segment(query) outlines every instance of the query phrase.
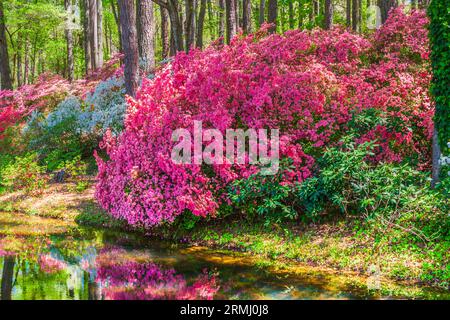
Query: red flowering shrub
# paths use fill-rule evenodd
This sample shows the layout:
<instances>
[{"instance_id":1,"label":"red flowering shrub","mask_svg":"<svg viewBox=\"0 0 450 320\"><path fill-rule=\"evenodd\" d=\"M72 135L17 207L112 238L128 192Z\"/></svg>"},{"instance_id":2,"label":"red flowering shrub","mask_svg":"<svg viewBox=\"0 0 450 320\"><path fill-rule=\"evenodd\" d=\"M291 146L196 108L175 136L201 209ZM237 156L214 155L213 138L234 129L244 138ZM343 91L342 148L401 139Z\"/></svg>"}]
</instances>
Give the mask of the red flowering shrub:
<instances>
[{"instance_id":1,"label":"red flowering shrub","mask_svg":"<svg viewBox=\"0 0 450 320\"><path fill-rule=\"evenodd\" d=\"M171 151L175 143L171 141L172 130L185 128L193 132L193 120L202 121L204 128L215 128L224 133L227 128L280 128L280 158L291 158L292 170L284 172L283 183L290 184L302 181L312 175L315 160L326 148L335 144L350 131L357 133L357 142L376 139L379 146L372 161L400 161L414 159L419 166L428 165L429 142L432 126L432 110L428 96L429 76L428 69L425 13L418 11L407 17L401 10L394 10L387 24L372 37L366 38L338 28L328 31L290 31L282 35L267 35L264 29L247 37L236 37L230 46L212 46L203 51L193 50L188 54L179 53L171 64L161 69L153 80L145 80L135 99L130 99L124 131L117 139L107 135L103 144L109 156L108 161L97 158L99 169L96 195L101 205L117 218L123 218L131 224L150 226L172 221L186 210L197 216L215 215L220 205L229 201L223 191L235 180L245 178L259 170L257 166L232 164L216 165L176 164L171 161ZM371 110L376 110L377 123L367 126L352 127L357 117ZM405 46L420 54L420 59L411 60L400 52ZM384 50L378 50L382 41Z\"/></svg>"}]
</instances>

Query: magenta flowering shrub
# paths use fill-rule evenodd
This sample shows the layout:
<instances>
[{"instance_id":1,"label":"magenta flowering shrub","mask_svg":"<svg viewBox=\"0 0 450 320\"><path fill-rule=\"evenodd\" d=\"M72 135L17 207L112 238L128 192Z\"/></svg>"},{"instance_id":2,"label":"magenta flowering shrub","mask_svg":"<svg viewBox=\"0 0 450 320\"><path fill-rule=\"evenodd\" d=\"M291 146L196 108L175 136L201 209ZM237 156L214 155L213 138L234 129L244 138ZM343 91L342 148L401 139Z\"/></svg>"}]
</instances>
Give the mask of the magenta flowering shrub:
<instances>
[{"instance_id":1,"label":"magenta flowering shrub","mask_svg":"<svg viewBox=\"0 0 450 320\"><path fill-rule=\"evenodd\" d=\"M124 132L116 138L108 133L102 143L108 154L106 161L97 156L99 170L96 197L101 205L115 217L123 219L134 225L152 226L171 221L186 211L202 217L216 215L220 205L230 203L224 191L233 181L247 177L259 171L257 166L232 164L216 165L176 164L171 161L171 151L175 143L171 141L172 130L184 127L192 133L194 120L203 121L203 128L216 128L224 134L227 128L267 128L280 130L280 158L290 158L293 169L283 173L283 184L298 183L313 175L315 162L325 149L338 143L341 138L350 132L356 132L355 142L377 140L378 146L372 161L399 162L413 159L418 167L425 168L429 165L429 153L433 110L428 95L430 76L428 69L428 46L425 13L419 10L407 16L399 9L393 11L387 24L374 35L366 38L342 29L305 31L293 30L281 35L268 35L264 28L254 35L235 37L230 46L213 45L203 51L193 50L188 54L179 53L172 63L162 68L152 80L145 79L135 99L129 98ZM366 128L352 128L353 119L369 110L376 110L378 123ZM421 55L414 59L402 53L404 47Z\"/></svg>"},{"instance_id":2,"label":"magenta flowering shrub","mask_svg":"<svg viewBox=\"0 0 450 320\"><path fill-rule=\"evenodd\" d=\"M53 257L49 254L44 254L40 255L38 260L41 271L45 272L46 273L55 273L63 270L66 269L67 265L64 261L57 259Z\"/></svg>"}]
</instances>

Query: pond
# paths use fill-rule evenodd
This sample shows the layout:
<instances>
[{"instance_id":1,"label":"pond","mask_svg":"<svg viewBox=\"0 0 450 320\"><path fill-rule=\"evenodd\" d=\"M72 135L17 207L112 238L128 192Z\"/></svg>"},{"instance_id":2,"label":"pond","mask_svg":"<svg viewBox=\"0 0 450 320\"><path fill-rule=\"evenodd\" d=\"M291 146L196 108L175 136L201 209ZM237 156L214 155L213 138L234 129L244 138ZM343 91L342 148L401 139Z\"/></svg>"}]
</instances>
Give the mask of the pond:
<instances>
[{"instance_id":1,"label":"pond","mask_svg":"<svg viewBox=\"0 0 450 320\"><path fill-rule=\"evenodd\" d=\"M1 298L34 300L49 299L87 299L91 300L114 299L124 300L129 299L374 299L423 297L428 298L448 298L447 294L429 289L397 285L387 285L376 278L365 278L322 271L302 266L278 269L249 256L237 253L211 250L206 248L152 241L139 235L74 226L51 226L54 230L49 234L42 233L37 222L33 222L28 226L35 231L31 233L17 221L10 221L8 226L0 218L0 230L20 228L21 234L0 233L0 262Z\"/></svg>"}]
</instances>

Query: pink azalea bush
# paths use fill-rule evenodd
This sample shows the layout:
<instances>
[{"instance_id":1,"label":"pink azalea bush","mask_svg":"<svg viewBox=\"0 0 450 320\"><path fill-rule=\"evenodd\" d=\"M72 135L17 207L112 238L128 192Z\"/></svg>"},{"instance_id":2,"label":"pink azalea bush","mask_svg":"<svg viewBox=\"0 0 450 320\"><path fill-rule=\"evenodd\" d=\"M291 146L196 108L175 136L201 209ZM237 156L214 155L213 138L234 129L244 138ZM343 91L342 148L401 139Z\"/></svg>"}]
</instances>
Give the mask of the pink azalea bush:
<instances>
[{"instance_id":1,"label":"pink azalea bush","mask_svg":"<svg viewBox=\"0 0 450 320\"><path fill-rule=\"evenodd\" d=\"M38 260L41 271L45 272L46 273L55 273L63 270L66 269L67 265L64 261L57 259L53 257L49 254L43 254L39 256L39 260Z\"/></svg>"},{"instance_id":2,"label":"pink azalea bush","mask_svg":"<svg viewBox=\"0 0 450 320\"><path fill-rule=\"evenodd\" d=\"M97 158L99 170L96 196L100 204L115 217L124 219L131 224L149 227L174 220L186 211L202 217L216 215L220 206L230 202L224 191L233 181L247 177L259 171L257 166L232 164L216 165L176 164L171 161L171 151L175 143L171 141L172 130L185 128L192 132L194 120L203 121L203 128L215 128L224 133L227 128L280 128L280 158L290 158L293 170L284 172L283 184L300 183L313 175L316 160L326 148L338 144L340 139L350 131L357 132L356 143L377 139L378 146L373 157L374 162L397 162L414 160L419 168L428 168L433 109L428 94L430 75L428 68L427 18L423 11L416 11L406 16L401 9L395 9L386 24L375 35L364 37L343 29L303 31L293 30L281 35L268 35L265 28L253 35L236 37L229 46L213 45L203 51L193 50L188 54L179 53L171 64L162 68L152 80L145 79L135 99L129 98L124 132L117 138L107 133L103 142L109 159ZM354 119L366 112L375 110L378 122L370 127L354 126Z\"/></svg>"}]
</instances>

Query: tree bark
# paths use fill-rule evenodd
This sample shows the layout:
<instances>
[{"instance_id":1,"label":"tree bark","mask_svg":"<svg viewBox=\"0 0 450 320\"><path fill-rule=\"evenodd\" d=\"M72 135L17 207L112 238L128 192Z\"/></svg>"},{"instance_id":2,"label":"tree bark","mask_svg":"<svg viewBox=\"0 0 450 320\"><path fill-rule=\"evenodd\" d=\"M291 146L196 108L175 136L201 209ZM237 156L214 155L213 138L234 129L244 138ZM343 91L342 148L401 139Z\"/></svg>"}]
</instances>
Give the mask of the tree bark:
<instances>
[{"instance_id":1,"label":"tree bark","mask_svg":"<svg viewBox=\"0 0 450 320\"><path fill-rule=\"evenodd\" d=\"M65 9L68 15L67 25L65 31L67 47L67 76L69 81L72 82L74 79L74 66L73 43L73 39L72 26L73 22L72 20L73 15L72 0L65 0Z\"/></svg>"},{"instance_id":2,"label":"tree bark","mask_svg":"<svg viewBox=\"0 0 450 320\"><path fill-rule=\"evenodd\" d=\"M96 14L97 16L97 64L96 68L101 68L103 65L103 11L102 0L97 0Z\"/></svg>"},{"instance_id":3,"label":"tree bark","mask_svg":"<svg viewBox=\"0 0 450 320\"><path fill-rule=\"evenodd\" d=\"M1 89L5 89L12 90L13 88L11 76L11 72L9 62L9 58L7 41L6 36L6 26L4 14L3 0L0 0L0 67L1 85Z\"/></svg>"},{"instance_id":4,"label":"tree bark","mask_svg":"<svg viewBox=\"0 0 450 320\"><path fill-rule=\"evenodd\" d=\"M360 29L360 21L361 13L360 15L361 10L360 5L360 0L352 0L352 27L353 31L358 32Z\"/></svg>"},{"instance_id":5,"label":"tree bark","mask_svg":"<svg viewBox=\"0 0 450 320\"><path fill-rule=\"evenodd\" d=\"M238 0L227 0L225 1L226 7L226 18L227 22L226 35L226 43L229 44L232 38L236 35L237 31L236 18L236 13L235 9L236 7L234 2Z\"/></svg>"},{"instance_id":6,"label":"tree bark","mask_svg":"<svg viewBox=\"0 0 450 320\"><path fill-rule=\"evenodd\" d=\"M196 1L194 0L185 0L185 12L186 16L185 23L185 47L187 53L195 42L195 19L196 13L195 15Z\"/></svg>"},{"instance_id":7,"label":"tree bark","mask_svg":"<svg viewBox=\"0 0 450 320\"><path fill-rule=\"evenodd\" d=\"M431 187L434 188L437 184L439 182L440 168L440 162L441 152L438 137L438 133L436 129L436 127L433 132L432 147L432 176Z\"/></svg>"},{"instance_id":8,"label":"tree bark","mask_svg":"<svg viewBox=\"0 0 450 320\"><path fill-rule=\"evenodd\" d=\"M351 21L352 13L352 8L351 3L352 5L352 0L346 0L346 25L349 29L352 25L352 19Z\"/></svg>"},{"instance_id":9,"label":"tree bark","mask_svg":"<svg viewBox=\"0 0 450 320\"><path fill-rule=\"evenodd\" d=\"M118 9L116 9L115 0L111 1L111 7L115 21L117 26L119 39L119 51L122 52L122 45L121 28L119 18L119 16Z\"/></svg>"},{"instance_id":10,"label":"tree bark","mask_svg":"<svg viewBox=\"0 0 450 320\"><path fill-rule=\"evenodd\" d=\"M154 69L155 65L154 38L155 34L155 25L153 7L153 2L150 0L138 0L138 9L137 26L139 55L143 64L143 68L145 73L149 73Z\"/></svg>"},{"instance_id":11,"label":"tree bark","mask_svg":"<svg viewBox=\"0 0 450 320\"><path fill-rule=\"evenodd\" d=\"M333 12L334 10L332 0L325 0L325 11L324 28L327 30L331 29L333 24Z\"/></svg>"},{"instance_id":12,"label":"tree bark","mask_svg":"<svg viewBox=\"0 0 450 320\"><path fill-rule=\"evenodd\" d=\"M218 33L218 37L224 39L225 37L225 0L218 0L219 9L219 14Z\"/></svg>"},{"instance_id":13,"label":"tree bark","mask_svg":"<svg viewBox=\"0 0 450 320\"><path fill-rule=\"evenodd\" d=\"M122 30L122 39L124 58L124 72L126 93L130 96L134 97L138 88L138 50L136 26L136 12L134 2L134 0L118 0L120 11L120 22Z\"/></svg>"},{"instance_id":14,"label":"tree bark","mask_svg":"<svg viewBox=\"0 0 450 320\"><path fill-rule=\"evenodd\" d=\"M268 22L272 24L274 24L270 27L269 32L273 33L276 32L277 22L278 8L278 4L277 0L268 0Z\"/></svg>"},{"instance_id":15,"label":"tree bark","mask_svg":"<svg viewBox=\"0 0 450 320\"><path fill-rule=\"evenodd\" d=\"M383 25L385 23L388 17L389 11L393 8L398 6L398 1L396 0L378 0L378 5L380 9L381 13L381 17Z\"/></svg>"},{"instance_id":16,"label":"tree bark","mask_svg":"<svg viewBox=\"0 0 450 320\"><path fill-rule=\"evenodd\" d=\"M89 35L90 47L91 51L90 53L91 61L91 65L92 69L97 69L99 64L98 57L98 42L97 21L98 23L97 16L97 0L89 0Z\"/></svg>"},{"instance_id":17,"label":"tree bark","mask_svg":"<svg viewBox=\"0 0 450 320\"><path fill-rule=\"evenodd\" d=\"M84 39L85 61L85 69L86 75L92 68L91 48L90 33L91 35L90 27L91 23L90 22L90 11L89 13L90 7L89 0L84 0L83 3L85 11L84 19L83 23L84 29Z\"/></svg>"},{"instance_id":18,"label":"tree bark","mask_svg":"<svg viewBox=\"0 0 450 320\"><path fill-rule=\"evenodd\" d=\"M252 29L251 10L251 0L243 0L243 16L242 20L243 30L244 34L248 34L251 33Z\"/></svg>"},{"instance_id":19,"label":"tree bark","mask_svg":"<svg viewBox=\"0 0 450 320\"><path fill-rule=\"evenodd\" d=\"M260 0L259 9L259 27L261 27L263 23L264 25L265 19L265 4L266 0Z\"/></svg>"},{"instance_id":20,"label":"tree bark","mask_svg":"<svg viewBox=\"0 0 450 320\"><path fill-rule=\"evenodd\" d=\"M203 49L203 35L204 23L206 11L206 4L207 0L201 0L200 7L200 9L197 24L197 25L196 46L201 49L202 47Z\"/></svg>"},{"instance_id":21,"label":"tree bark","mask_svg":"<svg viewBox=\"0 0 450 320\"><path fill-rule=\"evenodd\" d=\"M169 36L170 32L169 27L169 18L168 14L167 9L164 8L160 6L161 18L161 28L162 48L162 58L163 60L168 58L169 56Z\"/></svg>"}]
</instances>

